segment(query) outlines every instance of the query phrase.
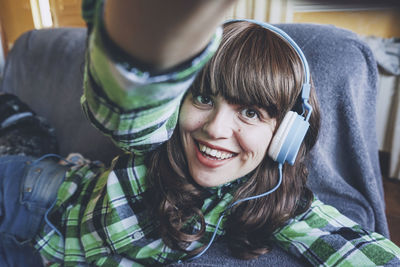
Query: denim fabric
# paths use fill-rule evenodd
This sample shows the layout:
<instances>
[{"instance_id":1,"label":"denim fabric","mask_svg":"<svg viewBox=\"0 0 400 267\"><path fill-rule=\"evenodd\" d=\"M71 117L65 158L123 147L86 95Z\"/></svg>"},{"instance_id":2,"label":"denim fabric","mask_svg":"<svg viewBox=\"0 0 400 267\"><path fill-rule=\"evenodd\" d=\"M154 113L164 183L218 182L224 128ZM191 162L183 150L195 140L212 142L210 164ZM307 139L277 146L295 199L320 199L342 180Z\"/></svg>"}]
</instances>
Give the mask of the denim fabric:
<instances>
[{"instance_id":1,"label":"denim fabric","mask_svg":"<svg viewBox=\"0 0 400 267\"><path fill-rule=\"evenodd\" d=\"M47 211L55 201L58 189L64 178L67 167L60 165L53 161L46 159L35 163L35 158L24 156L5 156L0 158L0 266L41 266L41 260L39 255L31 246L31 240L36 234L41 226L44 222L44 216Z\"/></svg>"}]
</instances>

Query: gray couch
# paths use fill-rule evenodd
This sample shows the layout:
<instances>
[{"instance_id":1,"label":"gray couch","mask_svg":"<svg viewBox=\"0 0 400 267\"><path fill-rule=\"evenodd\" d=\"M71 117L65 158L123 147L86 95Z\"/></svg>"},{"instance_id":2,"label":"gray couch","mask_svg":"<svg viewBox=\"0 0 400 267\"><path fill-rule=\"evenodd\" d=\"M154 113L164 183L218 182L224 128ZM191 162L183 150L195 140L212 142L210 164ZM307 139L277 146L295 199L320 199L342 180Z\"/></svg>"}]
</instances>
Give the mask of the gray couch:
<instances>
[{"instance_id":1,"label":"gray couch","mask_svg":"<svg viewBox=\"0 0 400 267\"><path fill-rule=\"evenodd\" d=\"M321 107L322 117L322 126L318 143L312 152L308 163L310 171L309 185L317 196L325 202L334 206L367 229L377 231L388 237L388 232L385 214L382 184L378 159L378 150L375 132L375 107L377 74L376 65L370 50L354 33L330 26L303 24L279 25L300 45L308 59ZM36 30L26 33L20 37L9 54L6 63L3 80L0 90L16 94L40 115L46 117L55 128L60 146L60 154L64 156L71 152L79 152L88 158L102 161L106 164L121 151L94 129L84 117L79 102L82 91L82 74L84 59L86 30L77 28L62 28L60 29ZM288 266L305 265L304 260L292 257L278 248L256 260L244 261L233 259L222 240L212 245L211 249L199 259L186 265L207 266L231 266L235 265L246 266Z\"/></svg>"}]
</instances>

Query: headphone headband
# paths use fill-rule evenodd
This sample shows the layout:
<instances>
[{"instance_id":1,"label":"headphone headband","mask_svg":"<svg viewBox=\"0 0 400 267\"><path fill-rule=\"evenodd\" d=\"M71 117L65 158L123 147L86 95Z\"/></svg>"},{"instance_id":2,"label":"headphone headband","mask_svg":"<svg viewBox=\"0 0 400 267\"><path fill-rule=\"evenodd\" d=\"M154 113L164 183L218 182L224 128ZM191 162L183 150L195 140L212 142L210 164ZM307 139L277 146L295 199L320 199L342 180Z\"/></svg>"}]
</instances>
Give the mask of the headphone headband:
<instances>
[{"instance_id":1,"label":"headphone headband","mask_svg":"<svg viewBox=\"0 0 400 267\"><path fill-rule=\"evenodd\" d=\"M265 28L275 33L281 37L288 42L298 55L302 63L304 72L304 81L302 85L302 90L301 97L303 101L303 109L307 110L307 115L304 121L308 121L312 112L312 106L308 102L310 94L311 85L310 80L310 72L308 62L302 50L292 38L285 32L281 29L277 27L267 23L249 19L232 19L227 21L224 23L237 22L248 22L256 24Z\"/></svg>"}]
</instances>

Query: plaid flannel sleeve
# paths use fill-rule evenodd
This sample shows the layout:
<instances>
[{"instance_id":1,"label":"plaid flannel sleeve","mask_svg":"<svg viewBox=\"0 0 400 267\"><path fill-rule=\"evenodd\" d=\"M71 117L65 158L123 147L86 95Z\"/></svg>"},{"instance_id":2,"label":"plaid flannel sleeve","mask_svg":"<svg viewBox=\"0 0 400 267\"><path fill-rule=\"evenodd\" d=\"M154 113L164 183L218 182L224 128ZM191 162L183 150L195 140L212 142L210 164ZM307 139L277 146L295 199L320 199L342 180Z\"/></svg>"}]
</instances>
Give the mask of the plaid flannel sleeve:
<instances>
[{"instance_id":1,"label":"plaid flannel sleeve","mask_svg":"<svg viewBox=\"0 0 400 267\"><path fill-rule=\"evenodd\" d=\"M292 219L289 223L274 234L274 238L277 244L287 251L299 257L304 257L314 266L400 266L400 248L386 238L377 233L364 230L357 224L342 214L334 207L324 204L316 198L307 212Z\"/></svg>"},{"instance_id":2,"label":"plaid flannel sleeve","mask_svg":"<svg viewBox=\"0 0 400 267\"><path fill-rule=\"evenodd\" d=\"M138 154L142 154L153 149L167 140L172 134L177 122L180 103L182 98L194 79L196 74L214 54L220 42L222 34L222 28L218 28L212 39L206 48L195 57L164 73L155 75L137 68L136 62L115 45L108 37L103 24L103 1L88 0L83 2L83 17L88 23L93 26L88 37L86 61L84 76L84 94L81 99L84 112L93 125L106 135L112 138L115 143L125 150Z\"/></svg>"}]
</instances>

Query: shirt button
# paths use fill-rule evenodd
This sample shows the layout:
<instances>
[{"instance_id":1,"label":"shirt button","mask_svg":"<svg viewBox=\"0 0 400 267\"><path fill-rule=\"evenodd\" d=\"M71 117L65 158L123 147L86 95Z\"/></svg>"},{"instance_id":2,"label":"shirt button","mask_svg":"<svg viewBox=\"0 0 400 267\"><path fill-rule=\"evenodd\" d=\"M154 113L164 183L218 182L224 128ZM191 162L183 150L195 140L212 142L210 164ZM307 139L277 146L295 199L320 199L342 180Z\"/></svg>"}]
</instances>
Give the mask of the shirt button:
<instances>
[{"instance_id":1,"label":"shirt button","mask_svg":"<svg viewBox=\"0 0 400 267\"><path fill-rule=\"evenodd\" d=\"M143 237L143 233L140 231L138 231L134 233L133 236L134 239L139 239Z\"/></svg>"}]
</instances>

